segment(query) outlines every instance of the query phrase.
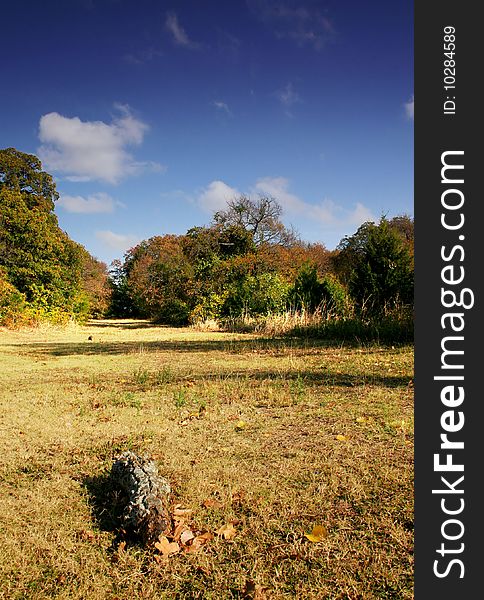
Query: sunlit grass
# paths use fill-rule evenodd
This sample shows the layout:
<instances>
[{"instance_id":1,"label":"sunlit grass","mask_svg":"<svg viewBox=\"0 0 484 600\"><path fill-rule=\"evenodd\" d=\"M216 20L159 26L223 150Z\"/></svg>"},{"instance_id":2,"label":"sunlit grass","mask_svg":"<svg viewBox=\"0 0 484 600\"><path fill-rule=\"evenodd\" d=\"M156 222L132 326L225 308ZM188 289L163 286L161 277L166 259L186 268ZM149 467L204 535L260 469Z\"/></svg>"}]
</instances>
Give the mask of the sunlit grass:
<instances>
[{"instance_id":1,"label":"sunlit grass","mask_svg":"<svg viewBox=\"0 0 484 600\"><path fill-rule=\"evenodd\" d=\"M409 599L413 597L413 348L329 345L320 339L262 338L255 334L237 334L154 327L142 321L105 321L83 327L33 329L29 331L1 332L0 368L2 436L0 446L1 496L0 591L2 598L154 598L242 598L252 581L266 598L362 599L379 598ZM124 551L116 551L117 527L107 478L114 456L127 449L153 457L172 484L176 501L193 509L192 525L213 531L229 521L236 521L237 534L233 540L214 539L195 555L175 554L166 562L156 562L153 551L129 544ZM317 544L303 536L319 523L325 526L329 535ZM216 508L202 504L208 499L217 499Z\"/></svg>"}]
</instances>

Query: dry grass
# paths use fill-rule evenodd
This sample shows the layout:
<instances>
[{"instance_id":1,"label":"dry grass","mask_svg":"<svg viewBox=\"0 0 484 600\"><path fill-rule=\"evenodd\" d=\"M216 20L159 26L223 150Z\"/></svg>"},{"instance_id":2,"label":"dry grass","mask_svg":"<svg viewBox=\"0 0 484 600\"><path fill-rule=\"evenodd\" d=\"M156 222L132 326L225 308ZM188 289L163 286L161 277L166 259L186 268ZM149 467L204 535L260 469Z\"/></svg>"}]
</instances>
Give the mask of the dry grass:
<instances>
[{"instance_id":1,"label":"dry grass","mask_svg":"<svg viewBox=\"0 0 484 600\"><path fill-rule=\"evenodd\" d=\"M0 333L0 369L2 437L0 443L1 502L0 597L8 599L189 599L272 598L330 599L413 598L413 348L345 347L325 346L322 341L262 339L254 334L236 334L153 327L140 321L94 322L88 326ZM177 501L193 509L192 524L212 531L235 519L237 535L229 541L217 537L195 554L177 554L160 563L153 552L134 545L118 546L116 507L107 476L114 457L126 448L155 457L161 472L172 481ZM329 535L317 544L303 536L319 523L326 527ZM203 506L206 499L218 499L216 506Z\"/></svg>"}]
</instances>

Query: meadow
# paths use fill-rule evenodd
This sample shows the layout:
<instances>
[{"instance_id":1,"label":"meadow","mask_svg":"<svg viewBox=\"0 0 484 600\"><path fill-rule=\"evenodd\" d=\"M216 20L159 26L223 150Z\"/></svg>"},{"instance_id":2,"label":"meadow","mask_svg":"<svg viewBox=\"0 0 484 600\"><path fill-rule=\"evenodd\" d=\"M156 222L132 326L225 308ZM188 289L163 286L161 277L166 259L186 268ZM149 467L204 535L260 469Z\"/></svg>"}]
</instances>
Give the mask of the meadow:
<instances>
[{"instance_id":1,"label":"meadow","mask_svg":"<svg viewBox=\"0 0 484 600\"><path fill-rule=\"evenodd\" d=\"M0 598L10 599L232 599L413 599L413 346L351 345L304 337L275 337L157 326L138 320L103 320L77 326L0 331L0 476ZM181 551L166 557L157 550L123 540L119 519L119 499L108 478L113 459L127 449L152 458L173 487L173 503L185 509L186 525L194 532L208 532L206 542L195 552Z\"/></svg>"}]
</instances>

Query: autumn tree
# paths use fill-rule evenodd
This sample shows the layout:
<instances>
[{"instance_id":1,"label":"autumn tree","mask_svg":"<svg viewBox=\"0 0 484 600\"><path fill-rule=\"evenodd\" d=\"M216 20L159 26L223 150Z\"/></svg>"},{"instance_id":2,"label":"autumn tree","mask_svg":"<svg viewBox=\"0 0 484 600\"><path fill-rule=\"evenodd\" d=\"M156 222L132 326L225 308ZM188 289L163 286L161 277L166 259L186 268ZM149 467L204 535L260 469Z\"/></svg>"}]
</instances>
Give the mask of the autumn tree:
<instances>
[{"instance_id":1,"label":"autumn tree","mask_svg":"<svg viewBox=\"0 0 484 600\"><path fill-rule=\"evenodd\" d=\"M184 254L180 236L172 235L155 236L139 244L130 250L125 256L124 270L130 296L141 315L153 319L157 322L180 325L186 323L193 303L193 292L191 284L193 280L193 268Z\"/></svg>"}]
</instances>

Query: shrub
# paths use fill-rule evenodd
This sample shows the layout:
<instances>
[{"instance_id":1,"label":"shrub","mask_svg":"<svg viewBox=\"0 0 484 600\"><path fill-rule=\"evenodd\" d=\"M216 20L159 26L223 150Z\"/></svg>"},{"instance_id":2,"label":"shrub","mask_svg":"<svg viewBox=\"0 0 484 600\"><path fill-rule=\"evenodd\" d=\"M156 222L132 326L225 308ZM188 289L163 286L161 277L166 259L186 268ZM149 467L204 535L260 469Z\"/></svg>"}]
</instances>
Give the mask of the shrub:
<instances>
[{"instance_id":1,"label":"shrub","mask_svg":"<svg viewBox=\"0 0 484 600\"><path fill-rule=\"evenodd\" d=\"M25 295L18 291L6 278L1 269L0 272L0 325L11 327L19 324L24 320L25 316L26 300Z\"/></svg>"}]
</instances>

